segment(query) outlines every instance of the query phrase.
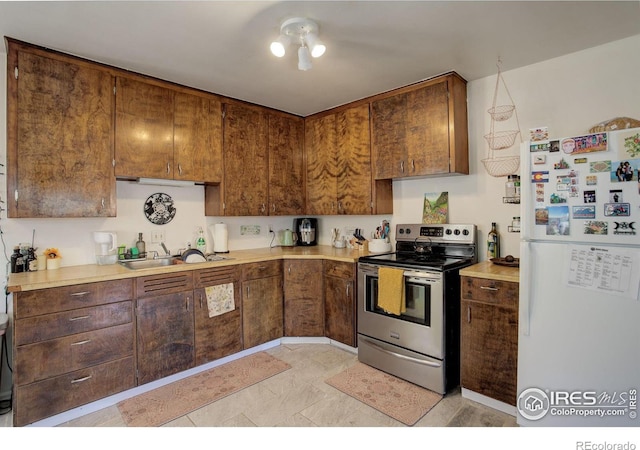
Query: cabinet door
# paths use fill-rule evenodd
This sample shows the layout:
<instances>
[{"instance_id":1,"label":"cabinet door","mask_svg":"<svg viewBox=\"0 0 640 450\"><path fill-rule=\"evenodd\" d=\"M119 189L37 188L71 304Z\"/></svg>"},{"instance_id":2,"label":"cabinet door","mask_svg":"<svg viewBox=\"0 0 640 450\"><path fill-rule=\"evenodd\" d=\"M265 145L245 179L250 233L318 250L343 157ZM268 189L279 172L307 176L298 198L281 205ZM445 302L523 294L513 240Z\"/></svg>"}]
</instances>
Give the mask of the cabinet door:
<instances>
[{"instance_id":1,"label":"cabinet door","mask_svg":"<svg viewBox=\"0 0 640 450\"><path fill-rule=\"evenodd\" d=\"M404 158L407 143L406 126L407 94L400 94L374 101L371 105L372 117L372 147L374 179L388 179L402 176L402 167L404 167Z\"/></svg>"},{"instance_id":2,"label":"cabinet door","mask_svg":"<svg viewBox=\"0 0 640 450\"><path fill-rule=\"evenodd\" d=\"M194 332L193 291L161 295L138 299L136 312L137 326L137 346L138 380L139 385L171 375L190 368L194 366Z\"/></svg>"},{"instance_id":3,"label":"cabinet door","mask_svg":"<svg viewBox=\"0 0 640 450\"><path fill-rule=\"evenodd\" d=\"M243 350L242 341L242 298L240 278L240 266L228 266L226 267L202 269L194 273L196 288L194 292L195 314L195 352L196 366ZM233 282L234 288L234 301L235 309L220 315L209 317L209 310L207 302L206 287L219 285Z\"/></svg>"},{"instance_id":4,"label":"cabinet door","mask_svg":"<svg viewBox=\"0 0 640 450\"><path fill-rule=\"evenodd\" d=\"M350 346L356 346L355 297L354 288L355 284L353 279L339 278L325 275L324 280L325 306L325 336L329 338L343 343Z\"/></svg>"},{"instance_id":5,"label":"cabinet door","mask_svg":"<svg viewBox=\"0 0 640 450\"><path fill-rule=\"evenodd\" d=\"M11 74L8 78L7 155L8 197L8 217L115 217L115 180L113 168L113 77L108 73L98 68L64 59L55 59L26 51L10 44L8 57ZM14 67L19 75L14 77Z\"/></svg>"},{"instance_id":6,"label":"cabinet door","mask_svg":"<svg viewBox=\"0 0 640 450\"><path fill-rule=\"evenodd\" d=\"M284 260L284 336L324 336L324 316L322 272L322 260Z\"/></svg>"},{"instance_id":7,"label":"cabinet door","mask_svg":"<svg viewBox=\"0 0 640 450\"><path fill-rule=\"evenodd\" d=\"M370 136L369 105L365 104L358 107L351 108L338 112L336 121L337 133L337 151L336 156L338 172L337 183L338 214L365 215L371 214L372 197Z\"/></svg>"},{"instance_id":8,"label":"cabinet door","mask_svg":"<svg viewBox=\"0 0 640 450\"><path fill-rule=\"evenodd\" d=\"M407 119L406 130L407 142L404 172L405 176L416 176L449 173L450 148L449 143L449 99L448 84L446 80L407 93Z\"/></svg>"},{"instance_id":9,"label":"cabinet door","mask_svg":"<svg viewBox=\"0 0 640 450\"><path fill-rule=\"evenodd\" d=\"M516 405L517 359L517 308L506 307L467 300L462 300L461 319L461 386L511 405Z\"/></svg>"},{"instance_id":10,"label":"cabinet door","mask_svg":"<svg viewBox=\"0 0 640 450\"><path fill-rule=\"evenodd\" d=\"M283 299L282 278L279 276L256 279L243 282L243 336L244 348L247 349L283 336Z\"/></svg>"},{"instance_id":11,"label":"cabinet door","mask_svg":"<svg viewBox=\"0 0 640 450\"><path fill-rule=\"evenodd\" d=\"M196 95L182 92L175 92L174 128L173 179L218 183L222 181L222 108L220 100L213 97Z\"/></svg>"},{"instance_id":12,"label":"cabinet door","mask_svg":"<svg viewBox=\"0 0 640 450\"><path fill-rule=\"evenodd\" d=\"M172 90L159 86L118 76L116 90L116 166L115 170L116 176L125 177L145 177L165 179L172 179L174 171L173 165L173 126L174 94Z\"/></svg>"},{"instance_id":13,"label":"cabinet door","mask_svg":"<svg viewBox=\"0 0 640 450\"><path fill-rule=\"evenodd\" d=\"M336 131L336 114L330 114L325 116L306 119L305 124L305 148L307 175L307 211L309 215L326 215L337 214L337 200L338 196L337 177L338 171L336 155L337 150Z\"/></svg>"},{"instance_id":14,"label":"cabinet door","mask_svg":"<svg viewBox=\"0 0 640 450\"><path fill-rule=\"evenodd\" d=\"M305 193L303 188L305 180L303 155L304 127L303 119L299 118L270 114L269 119L269 215L300 215L305 213Z\"/></svg>"},{"instance_id":15,"label":"cabinet door","mask_svg":"<svg viewBox=\"0 0 640 450\"><path fill-rule=\"evenodd\" d=\"M225 104L224 129L224 209L225 216L259 216L268 214L267 210L268 194L268 115L266 110L235 104Z\"/></svg>"}]
</instances>

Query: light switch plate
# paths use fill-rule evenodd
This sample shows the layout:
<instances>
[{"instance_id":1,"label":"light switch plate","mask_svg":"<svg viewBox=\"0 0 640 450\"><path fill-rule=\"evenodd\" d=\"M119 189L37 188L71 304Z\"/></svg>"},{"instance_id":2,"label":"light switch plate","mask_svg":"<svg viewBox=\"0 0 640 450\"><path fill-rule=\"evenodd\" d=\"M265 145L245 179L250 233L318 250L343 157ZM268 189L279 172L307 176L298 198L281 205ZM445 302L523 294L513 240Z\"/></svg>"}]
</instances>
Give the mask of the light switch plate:
<instances>
[{"instance_id":1,"label":"light switch plate","mask_svg":"<svg viewBox=\"0 0 640 450\"><path fill-rule=\"evenodd\" d=\"M155 243L158 244L165 241L166 238L164 230L154 230L150 232L151 239L151 243Z\"/></svg>"}]
</instances>

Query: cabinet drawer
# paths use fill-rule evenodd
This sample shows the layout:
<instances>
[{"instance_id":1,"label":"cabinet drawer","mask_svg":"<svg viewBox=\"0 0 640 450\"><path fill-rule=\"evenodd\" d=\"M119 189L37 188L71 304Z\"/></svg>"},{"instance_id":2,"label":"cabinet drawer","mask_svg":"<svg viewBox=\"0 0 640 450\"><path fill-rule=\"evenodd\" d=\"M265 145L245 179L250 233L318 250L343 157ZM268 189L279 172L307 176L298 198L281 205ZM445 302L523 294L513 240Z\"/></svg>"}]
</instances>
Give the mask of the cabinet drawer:
<instances>
[{"instance_id":1,"label":"cabinet drawer","mask_svg":"<svg viewBox=\"0 0 640 450\"><path fill-rule=\"evenodd\" d=\"M64 312L16 320L15 333L15 341L18 346L42 341L123 324L132 322L132 301L122 302L87 308L82 308Z\"/></svg>"},{"instance_id":2,"label":"cabinet drawer","mask_svg":"<svg viewBox=\"0 0 640 450\"><path fill-rule=\"evenodd\" d=\"M462 290L461 295L463 299L467 300L483 302L517 308L519 295L519 283L471 277L461 277Z\"/></svg>"},{"instance_id":3,"label":"cabinet drawer","mask_svg":"<svg viewBox=\"0 0 640 450\"><path fill-rule=\"evenodd\" d=\"M135 387L134 364L133 356L100 365L66 374L61 376L24 386L20 386L15 389L16 396L15 400L14 421L14 426L22 426L76 407Z\"/></svg>"},{"instance_id":4,"label":"cabinet drawer","mask_svg":"<svg viewBox=\"0 0 640 450\"><path fill-rule=\"evenodd\" d=\"M191 271L189 272L181 272L177 273L153 275L136 279L136 290L138 299L139 298L176 293L193 290L193 276Z\"/></svg>"},{"instance_id":5,"label":"cabinet drawer","mask_svg":"<svg viewBox=\"0 0 640 450\"><path fill-rule=\"evenodd\" d=\"M350 263L328 260L324 260L323 263L324 270L324 274L327 275L343 278L353 278L355 273L355 263Z\"/></svg>"},{"instance_id":6,"label":"cabinet drawer","mask_svg":"<svg viewBox=\"0 0 640 450\"><path fill-rule=\"evenodd\" d=\"M201 288L209 286L214 286L229 283L240 280L241 271L239 265L230 266L199 270L194 272L194 288Z\"/></svg>"},{"instance_id":7,"label":"cabinet drawer","mask_svg":"<svg viewBox=\"0 0 640 450\"><path fill-rule=\"evenodd\" d=\"M243 280L262 278L274 276L282 276L282 263L279 259L275 261L268 261L257 263L244 264L242 267Z\"/></svg>"},{"instance_id":8,"label":"cabinet drawer","mask_svg":"<svg viewBox=\"0 0 640 450\"><path fill-rule=\"evenodd\" d=\"M74 309L129 300L133 299L133 279L128 279L69 286L16 293L14 302L16 319L64 311Z\"/></svg>"},{"instance_id":9,"label":"cabinet drawer","mask_svg":"<svg viewBox=\"0 0 640 450\"><path fill-rule=\"evenodd\" d=\"M64 373L100 364L109 361L125 357L133 354L133 325L131 323L109 328L74 335L28 345L16 347L15 364L19 369L14 372L15 382L18 386L60 375Z\"/></svg>"}]
</instances>

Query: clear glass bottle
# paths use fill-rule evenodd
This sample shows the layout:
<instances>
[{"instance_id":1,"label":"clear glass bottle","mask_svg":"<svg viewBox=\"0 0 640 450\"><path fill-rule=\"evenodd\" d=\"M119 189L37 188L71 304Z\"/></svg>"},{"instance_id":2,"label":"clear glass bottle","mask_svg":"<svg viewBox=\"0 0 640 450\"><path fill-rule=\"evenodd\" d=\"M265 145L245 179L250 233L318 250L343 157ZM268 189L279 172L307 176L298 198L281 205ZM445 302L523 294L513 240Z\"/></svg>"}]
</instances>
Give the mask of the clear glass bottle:
<instances>
[{"instance_id":1,"label":"clear glass bottle","mask_svg":"<svg viewBox=\"0 0 640 450\"><path fill-rule=\"evenodd\" d=\"M138 252L138 257L141 258L145 258L146 256L146 245L143 239L143 233L139 233L138 236L138 240L136 243L136 248Z\"/></svg>"},{"instance_id":2,"label":"clear glass bottle","mask_svg":"<svg viewBox=\"0 0 640 450\"><path fill-rule=\"evenodd\" d=\"M499 258L500 253L499 244L500 239L499 234L497 230L497 226L495 222L492 222L492 226L490 232L488 233L487 246L487 258L490 259L495 258Z\"/></svg>"}]
</instances>

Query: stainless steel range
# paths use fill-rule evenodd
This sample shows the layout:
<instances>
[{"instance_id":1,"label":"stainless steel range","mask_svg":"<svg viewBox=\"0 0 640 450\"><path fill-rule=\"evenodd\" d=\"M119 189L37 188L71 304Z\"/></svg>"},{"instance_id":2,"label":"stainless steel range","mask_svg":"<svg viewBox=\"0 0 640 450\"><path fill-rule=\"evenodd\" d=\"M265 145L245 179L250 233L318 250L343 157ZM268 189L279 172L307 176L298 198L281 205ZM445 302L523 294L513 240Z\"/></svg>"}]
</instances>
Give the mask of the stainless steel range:
<instances>
[{"instance_id":1,"label":"stainless steel range","mask_svg":"<svg viewBox=\"0 0 640 450\"><path fill-rule=\"evenodd\" d=\"M477 262L477 233L475 224L410 224L396 226L396 252L360 257L358 264L358 359L364 363L436 392L443 394L459 384L460 320L460 283L459 270ZM404 284L404 311L399 314L388 312L380 306L378 270L382 267L392 267L402 271Z\"/></svg>"}]
</instances>

